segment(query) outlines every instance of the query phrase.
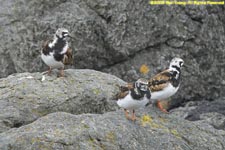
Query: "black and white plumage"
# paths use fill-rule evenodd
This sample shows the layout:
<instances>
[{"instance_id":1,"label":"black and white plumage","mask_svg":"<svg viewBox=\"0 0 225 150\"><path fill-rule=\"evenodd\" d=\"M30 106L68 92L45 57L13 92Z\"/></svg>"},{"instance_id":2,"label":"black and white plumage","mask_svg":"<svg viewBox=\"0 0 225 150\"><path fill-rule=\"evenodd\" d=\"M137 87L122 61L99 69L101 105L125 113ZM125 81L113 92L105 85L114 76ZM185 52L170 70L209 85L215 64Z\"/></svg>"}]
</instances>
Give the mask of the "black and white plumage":
<instances>
[{"instance_id":1,"label":"black and white plumage","mask_svg":"<svg viewBox=\"0 0 225 150\"><path fill-rule=\"evenodd\" d=\"M126 87L122 86L120 92L117 96L118 101L117 102L117 103L120 107L124 109L126 117L126 118L133 120L133 121L136 120L135 111L137 109L141 107L144 107L149 101L151 97L151 93L148 87L148 80L142 78L138 80L135 83L130 85ZM133 112L132 117L130 118L128 112L128 110Z\"/></svg>"},{"instance_id":2,"label":"black and white plumage","mask_svg":"<svg viewBox=\"0 0 225 150\"><path fill-rule=\"evenodd\" d=\"M184 61L180 58L173 58L170 63L169 69L163 71L153 77L149 80L149 87L152 93L151 100L153 102L157 100L157 105L160 109L162 111L166 113L169 113L163 107L160 100L163 100L168 98L175 94L178 90L180 85L181 69L182 65L183 67Z\"/></svg>"},{"instance_id":3,"label":"black and white plumage","mask_svg":"<svg viewBox=\"0 0 225 150\"><path fill-rule=\"evenodd\" d=\"M68 30L64 28L58 28L54 36L53 40L47 41L43 44L41 52L41 57L45 64L49 66L49 69L48 74L50 74L52 69L57 68L57 69L61 69L60 76L64 76L64 71L63 73L64 67L64 65L71 64L73 59L72 56L72 49L70 49L67 41L67 37L71 37L69 34Z\"/></svg>"}]
</instances>

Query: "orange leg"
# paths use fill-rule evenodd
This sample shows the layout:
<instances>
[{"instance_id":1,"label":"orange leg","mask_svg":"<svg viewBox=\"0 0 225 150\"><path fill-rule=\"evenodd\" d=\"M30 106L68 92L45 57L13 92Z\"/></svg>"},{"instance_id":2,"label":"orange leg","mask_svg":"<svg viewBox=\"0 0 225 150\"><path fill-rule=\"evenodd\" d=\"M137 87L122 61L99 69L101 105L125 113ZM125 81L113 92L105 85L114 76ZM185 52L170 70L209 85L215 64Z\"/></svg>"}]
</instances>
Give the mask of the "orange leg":
<instances>
[{"instance_id":1,"label":"orange leg","mask_svg":"<svg viewBox=\"0 0 225 150\"><path fill-rule=\"evenodd\" d=\"M130 119L129 113L126 108L125 110L124 108L125 116L127 119Z\"/></svg>"},{"instance_id":2,"label":"orange leg","mask_svg":"<svg viewBox=\"0 0 225 150\"><path fill-rule=\"evenodd\" d=\"M169 112L165 109L163 107L160 100L158 100L157 103L157 107L163 112L168 114Z\"/></svg>"},{"instance_id":3,"label":"orange leg","mask_svg":"<svg viewBox=\"0 0 225 150\"><path fill-rule=\"evenodd\" d=\"M64 68L61 68L60 73L60 77L64 77Z\"/></svg>"},{"instance_id":4,"label":"orange leg","mask_svg":"<svg viewBox=\"0 0 225 150\"><path fill-rule=\"evenodd\" d=\"M52 71L52 70L51 66L50 68L49 66L48 75L50 75Z\"/></svg>"},{"instance_id":5,"label":"orange leg","mask_svg":"<svg viewBox=\"0 0 225 150\"><path fill-rule=\"evenodd\" d=\"M132 116L131 120L134 121L136 121L135 110L133 110Z\"/></svg>"}]
</instances>

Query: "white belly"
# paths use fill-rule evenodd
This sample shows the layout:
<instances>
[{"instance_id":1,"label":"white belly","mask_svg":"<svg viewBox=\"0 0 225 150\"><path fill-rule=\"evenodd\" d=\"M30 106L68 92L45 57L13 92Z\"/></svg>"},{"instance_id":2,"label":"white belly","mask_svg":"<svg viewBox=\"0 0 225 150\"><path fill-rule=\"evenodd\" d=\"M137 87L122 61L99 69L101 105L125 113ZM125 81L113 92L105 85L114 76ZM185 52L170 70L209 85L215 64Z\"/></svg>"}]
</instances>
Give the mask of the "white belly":
<instances>
[{"instance_id":1,"label":"white belly","mask_svg":"<svg viewBox=\"0 0 225 150\"><path fill-rule=\"evenodd\" d=\"M151 100L161 100L166 99L175 94L179 88L179 86L175 88L170 84L163 90L161 91L152 92L151 95Z\"/></svg>"},{"instance_id":2,"label":"white belly","mask_svg":"<svg viewBox=\"0 0 225 150\"><path fill-rule=\"evenodd\" d=\"M131 97L130 92L125 98L121 99L118 100L117 103L119 106L125 109L132 110L139 109L137 108L144 107L149 101L150 100L146 98L146 95L144 98L140 100L135 100Z\"/></svg>"},{"instance_id":3,"label":"white belly","mask_svg":"<svg viewBox=\"0 0 225 150\"><path fill-rule=\"evenodd\" d=\"M67 52L68 48L68 44L67 42L63 49L61 53L59 54L65 54Z\"/></svg>"},{"instance_id":4,"label":"white belly","mask_svg":"<svg viewBox=\"0 0 225 150\"><path fill-rule=\"evenodd\" d=\"M49 67L56 68L63 68L64 66L64 64L60 61L56 61L53 56L53 52L51 53L49 54L51 55L47 55L47 56L43 54L42 53L41 57L45 64L49 66Z\"/></svg>"}]
</instances>

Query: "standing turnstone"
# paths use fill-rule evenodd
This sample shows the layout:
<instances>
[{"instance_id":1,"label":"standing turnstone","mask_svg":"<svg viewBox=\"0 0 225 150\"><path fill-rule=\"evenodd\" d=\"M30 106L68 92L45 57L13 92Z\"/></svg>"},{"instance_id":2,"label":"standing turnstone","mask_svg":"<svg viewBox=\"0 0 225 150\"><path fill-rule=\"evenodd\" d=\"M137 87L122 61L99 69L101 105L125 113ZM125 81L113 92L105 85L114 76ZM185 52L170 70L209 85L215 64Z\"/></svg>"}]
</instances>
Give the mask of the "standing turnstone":
<instances>
[{"instance_id":1,"label":"standing turnstone","mask_svg":"<svg viewBox=\"0 0 225 150\"><path fill-rule=\"evenodd\" d=\"M143 107L149 102L151 95L151 93L148 87L148 80L142 78L138 80L132 85L126 86L128 87L121 86L121 90L119 94L117 96L117 100L118 98L117 104L124 109L126 118L134 121L136 120L135 111L137 109L141 107ZM132 111L132 117L129 116L129 114L128 110Z\"/></svg>"},{"instance_id":2,"label":"standing turnstone","mask_svg":"<svg viewBox=\"0 0 225 150\"><path fill-rule=\"evenodd\" d=\"M169 69L159 73L149 80L149 87L152 93L151 98L152 101L157 100L157 107L162 111L166 113L168 113L168 111L167 110L163 108L162 103L160 100L169 98L171 96L175 94L179 88L180 84L181 67L183 66L184 62L181 58L173 58L170 63Z\"/></svg>"},{"instance_id":3,"label":"standing turnstone","mask_svg":"<svg viewBox=\"0 0 225 150\"><path fill-rule=\"evenodd\" d=\"M64 65L66 65L71 64L73 59L72 56L72 49L69 48L67 40L67 37L71 37L69 34L68 30L64 28L59 28L56 32L52 41L46 41L43 45L41 52L41 57L45 64L49 66L48 74L50 74L52 69L57 68L57 69L60 68L61 69L60 74L60 76L64 77Z\"/></svg>"}]
</instances>

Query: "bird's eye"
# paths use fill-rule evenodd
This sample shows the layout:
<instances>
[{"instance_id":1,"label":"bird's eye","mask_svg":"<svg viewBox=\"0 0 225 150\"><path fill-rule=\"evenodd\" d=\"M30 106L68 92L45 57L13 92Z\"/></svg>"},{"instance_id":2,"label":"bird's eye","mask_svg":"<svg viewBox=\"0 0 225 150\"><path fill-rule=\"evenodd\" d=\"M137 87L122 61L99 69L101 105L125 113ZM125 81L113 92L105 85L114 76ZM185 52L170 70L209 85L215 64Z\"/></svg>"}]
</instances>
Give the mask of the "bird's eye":
<instances>
[{"instance_id":1,"label":"bird's eye","mask_svg":"<svg viewBox=\"0 0 225 150\"><path fill-rule=\"evenodd\" d=\"M184 65L183 64L183 62L180 62L180 66Z\"/></svg>"},{"instance_id":2,"label":"bird's eye","mask_svg":"<svg viewBox=\"0 0 225 150\"><path fill-rule=\"evenodd\" d=\"M62 36L64 37L68 36L68 32L62 32Z\"/></svg>"}]
</instances>

